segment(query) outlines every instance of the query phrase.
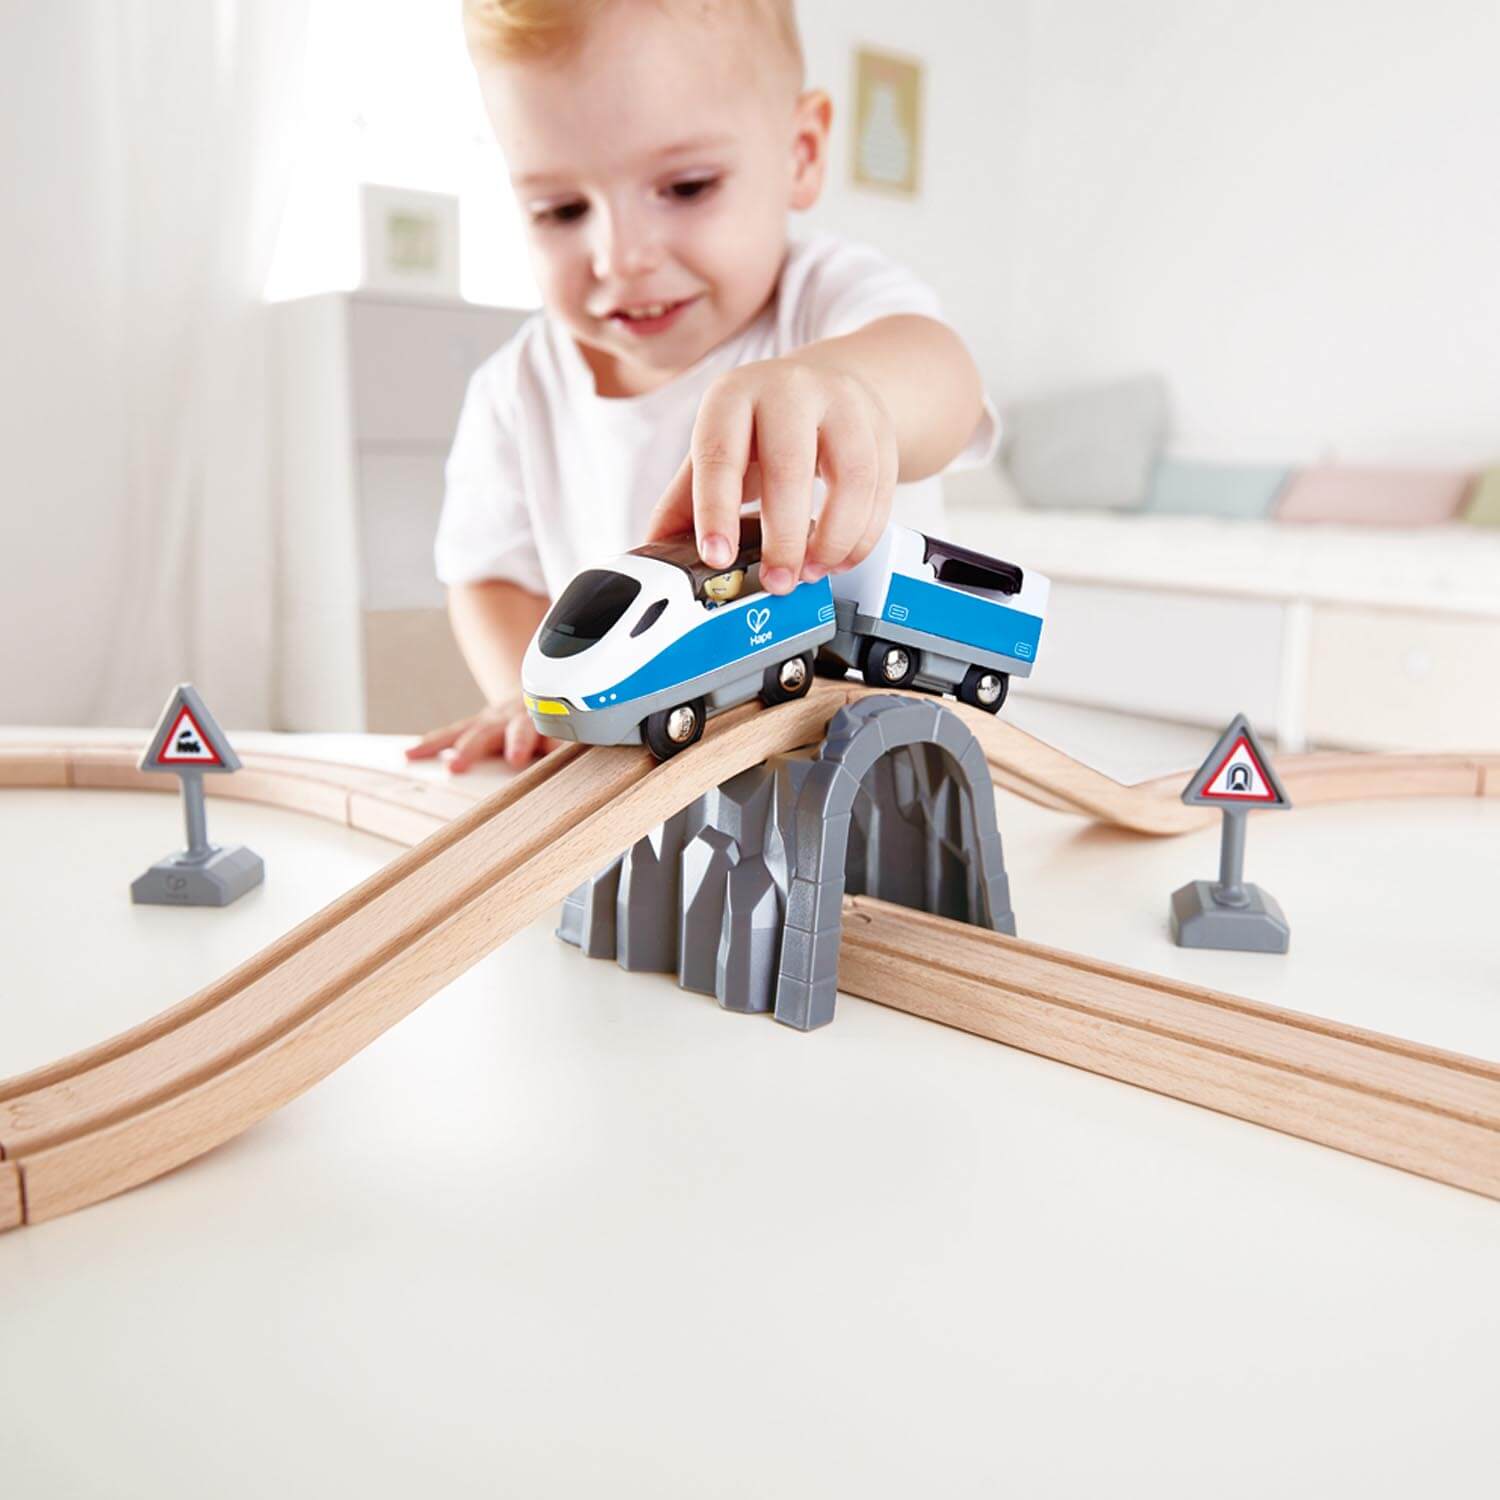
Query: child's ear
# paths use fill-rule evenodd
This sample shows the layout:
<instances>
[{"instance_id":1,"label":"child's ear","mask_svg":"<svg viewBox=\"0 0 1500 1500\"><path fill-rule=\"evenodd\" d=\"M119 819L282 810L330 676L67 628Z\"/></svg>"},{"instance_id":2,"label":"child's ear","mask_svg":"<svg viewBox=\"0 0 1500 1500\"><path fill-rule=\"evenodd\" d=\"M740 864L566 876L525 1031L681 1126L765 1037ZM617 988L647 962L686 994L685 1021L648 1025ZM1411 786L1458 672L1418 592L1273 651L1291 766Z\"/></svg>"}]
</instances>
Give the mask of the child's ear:
<instances>
[{"instance_id":1,"label":"child's ear","mask_svg":"<svg viewBox=\"0 0 1500 1500\"><path fill-rule=\"evenodd\" d=\"M819 197L826 177L829 135L832 115L832 100L824 90L810 90L802 93L796 103L794 115L792 194L791 207L797 211L811 208Z\"/></svg>"}]
</instances>

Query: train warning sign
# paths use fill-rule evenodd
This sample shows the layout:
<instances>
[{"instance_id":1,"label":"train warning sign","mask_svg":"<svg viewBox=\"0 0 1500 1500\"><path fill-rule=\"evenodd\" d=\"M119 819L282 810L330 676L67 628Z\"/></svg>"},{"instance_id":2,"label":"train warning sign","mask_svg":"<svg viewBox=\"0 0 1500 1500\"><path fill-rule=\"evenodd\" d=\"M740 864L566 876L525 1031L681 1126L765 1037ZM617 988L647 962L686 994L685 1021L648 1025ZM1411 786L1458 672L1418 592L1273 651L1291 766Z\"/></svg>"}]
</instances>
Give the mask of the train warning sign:
<instances>
[{"instance_id":1,"label":"train warning sign","mask_svg":"<svg viewBox=\"0 0 1500 1500\"><path fill-rule=\"evenodd\" d=\"M1183 803L1216 807L1241 806L1280 809L1290 809L1292 803L1248 720L1241 713L1231 722L1182 794Z\"/></svg>"},{"instance_id":2,"label":"train warning sign","mask_svg":"<svg viewBox=\"0 0 1500 1500\"><path fill-rule=\"evenodd\" d=\"M238 769L241 764L223 732L192 684L182 684L177 687L159 719L151 740L138 765L144 771L201 771L230 772Z\"/></svg>"}]
</instances>

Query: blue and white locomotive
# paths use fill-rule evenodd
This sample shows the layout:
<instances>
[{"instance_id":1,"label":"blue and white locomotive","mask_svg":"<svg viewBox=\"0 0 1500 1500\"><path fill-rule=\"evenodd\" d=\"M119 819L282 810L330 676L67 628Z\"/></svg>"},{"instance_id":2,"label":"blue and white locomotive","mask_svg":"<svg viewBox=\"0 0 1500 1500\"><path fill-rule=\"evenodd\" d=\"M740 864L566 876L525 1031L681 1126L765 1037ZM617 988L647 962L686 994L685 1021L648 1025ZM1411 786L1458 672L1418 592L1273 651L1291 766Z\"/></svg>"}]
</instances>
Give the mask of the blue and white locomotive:
<instances>
[{"instance_id":1,"label":"blue and white locomotive","mask_svg":"<svg viewBox=\"0 0 1500 1500\"><path fill-rule=\"evenodd\" d=\"M807 693L816 670L836 676L856 667L871 685L953 692L963 701L994 713L1003 703L1011 674L1028 675L1035 660L1048 594L1046 577L893 525L863 564L842 574L774 596L759 588L759 519L743 517L739 553L727 569L703 564L691 537L649 544L576 576L550 610L529 647L522 666L522 688L533 723L546 736L605 745L642 742L663 760L698 740L710 716L758 696L769 706Z\"/></svg>"}]
</instances>

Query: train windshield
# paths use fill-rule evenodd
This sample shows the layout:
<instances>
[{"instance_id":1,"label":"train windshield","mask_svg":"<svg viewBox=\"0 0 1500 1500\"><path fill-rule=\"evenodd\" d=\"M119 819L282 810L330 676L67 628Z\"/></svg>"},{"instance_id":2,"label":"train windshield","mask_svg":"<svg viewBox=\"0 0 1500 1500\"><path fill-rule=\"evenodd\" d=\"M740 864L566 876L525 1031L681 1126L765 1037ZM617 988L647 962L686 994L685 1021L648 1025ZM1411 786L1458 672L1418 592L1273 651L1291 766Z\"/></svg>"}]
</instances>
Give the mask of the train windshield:
<instances>
[{"instance_id":1,"label":"train windshield","mask_svg":"<svg viewBox=\"0 0 1500 1500\"><path fill-rule=\"evenodd\" d=\"M580 653L595 644L617 623L640 592L641 586L637 580L613 571L594 569L579 574L569 585L543 621L538 644L543 655L552 658L561 658Z\"/></svg>"}]
</instances>

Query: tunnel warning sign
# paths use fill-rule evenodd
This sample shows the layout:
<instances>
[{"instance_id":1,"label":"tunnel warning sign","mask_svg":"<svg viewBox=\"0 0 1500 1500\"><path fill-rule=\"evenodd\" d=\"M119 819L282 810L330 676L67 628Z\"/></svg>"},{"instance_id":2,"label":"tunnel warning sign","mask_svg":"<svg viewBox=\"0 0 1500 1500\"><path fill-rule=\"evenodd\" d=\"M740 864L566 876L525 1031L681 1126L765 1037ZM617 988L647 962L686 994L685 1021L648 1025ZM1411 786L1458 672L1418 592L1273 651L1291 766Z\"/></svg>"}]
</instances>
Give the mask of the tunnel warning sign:
<instances>
[{"instance_id":1,"label":"tunnel warning sign","mask_svg":"<svg viewBox=\"0 0 1500 1500\"><path fill-rule=\"evenodd\" d=\"M1181 798L1186 804L1223 807L1234 805L1289 809L1292 804L1254 730L1242 713L1226 729L1183 793Z\"/></svg>"}]
</instances>

